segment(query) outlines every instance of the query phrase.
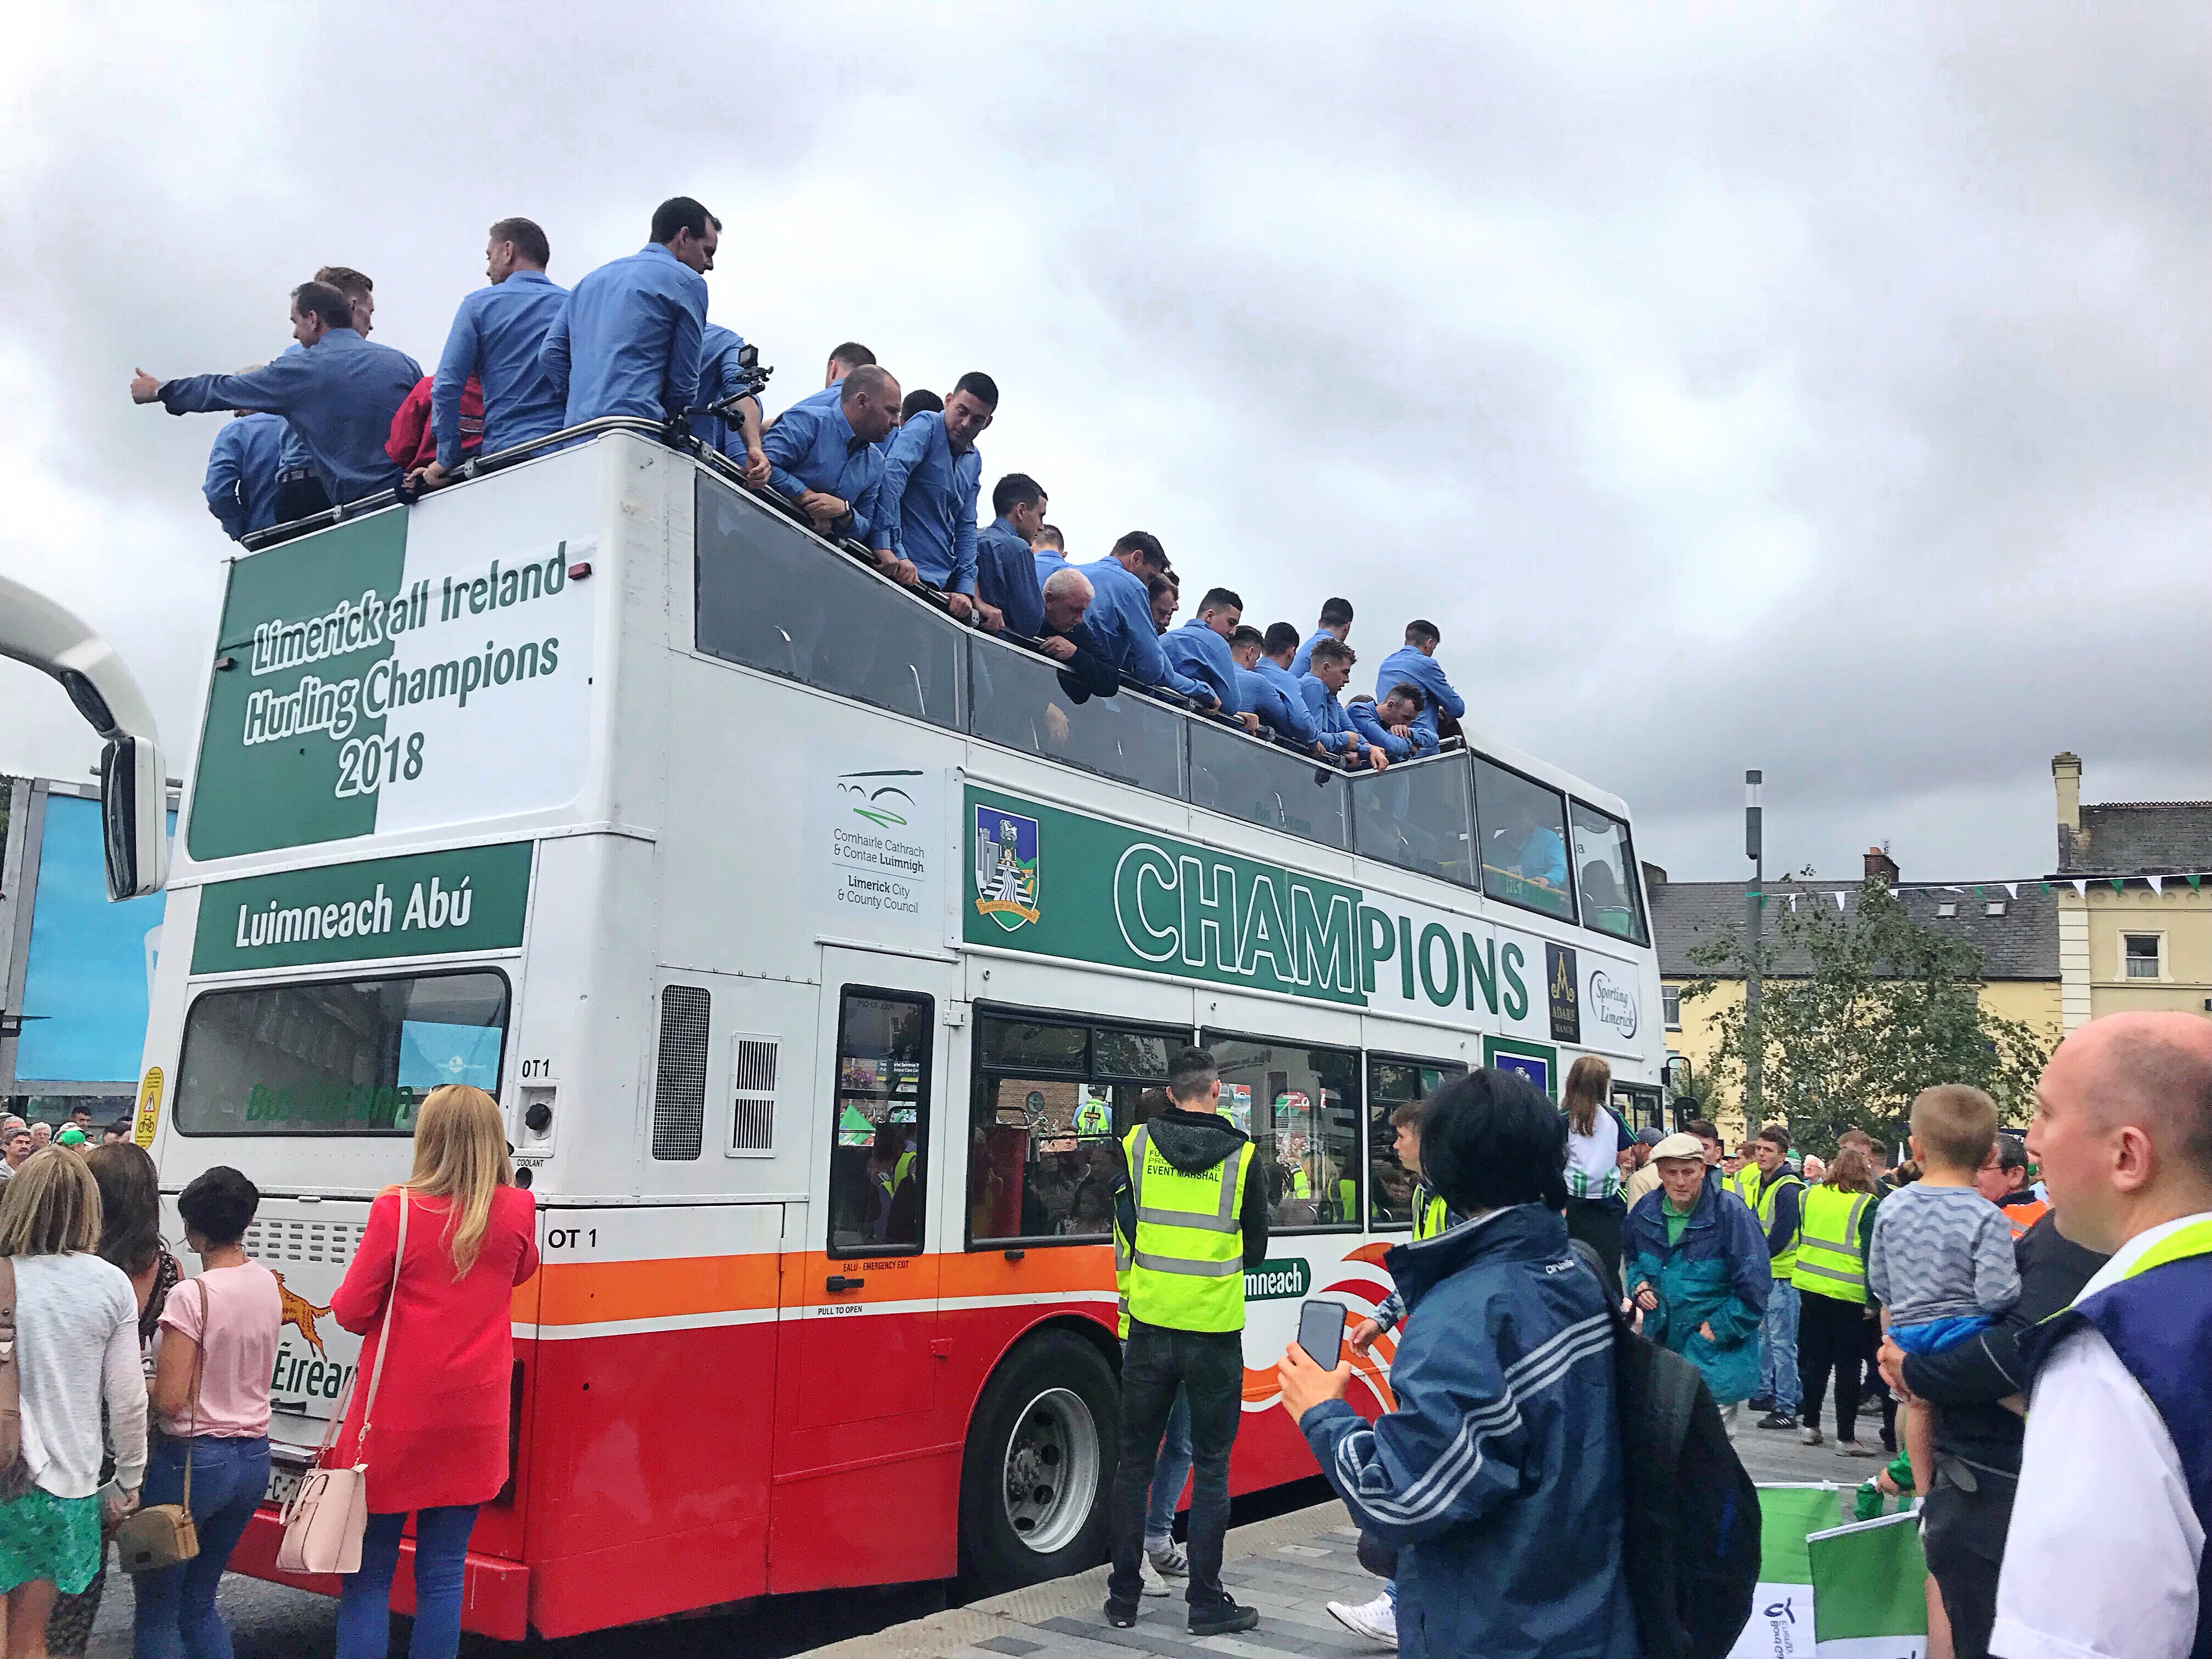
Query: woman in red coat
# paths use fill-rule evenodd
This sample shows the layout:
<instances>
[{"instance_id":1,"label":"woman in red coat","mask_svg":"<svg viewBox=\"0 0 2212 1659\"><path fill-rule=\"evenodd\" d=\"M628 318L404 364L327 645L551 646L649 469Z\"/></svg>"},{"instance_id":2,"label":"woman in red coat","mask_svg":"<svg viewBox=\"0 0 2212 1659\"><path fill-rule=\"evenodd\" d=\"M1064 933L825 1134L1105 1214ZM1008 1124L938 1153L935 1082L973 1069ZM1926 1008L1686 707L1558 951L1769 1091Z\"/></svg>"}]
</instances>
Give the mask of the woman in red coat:
<instances>
[{"instance_id":1,"label":"woman in red coat","mask_svg":"<svg viewBox=\"0 0 2212 1659\"><path fill-rule=\"evenodd\" d=\"M334 1463L366 1462L368 1520L360 1571L345 1578L337 1621L337 1659L383 1659L388 1650L390 1589L407 1514L416 1514L413 1659L450 1659L458 1652L465 1557L477 1506L494 1497L507 1479L512 1291L538 1270L533 1200L514 1185L499 1109L490 1094L471 1086L434 1088L420 1108L410 1178L374 1200L365 1235L331 1306L342 1328L366 1337ZM387 1347L363 1446L359 1442L381 1347ZM403 1200L407 1209L406 1247L393 1282Z\"/></svg>"}]
</instances>

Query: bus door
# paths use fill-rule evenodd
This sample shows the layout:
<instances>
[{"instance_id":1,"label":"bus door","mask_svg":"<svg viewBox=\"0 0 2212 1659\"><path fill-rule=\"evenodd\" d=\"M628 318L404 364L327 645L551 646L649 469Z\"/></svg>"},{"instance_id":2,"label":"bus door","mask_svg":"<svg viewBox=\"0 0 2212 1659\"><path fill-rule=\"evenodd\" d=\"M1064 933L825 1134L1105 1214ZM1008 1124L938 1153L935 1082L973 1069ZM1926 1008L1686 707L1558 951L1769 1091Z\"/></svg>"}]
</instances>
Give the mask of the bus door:
<instances>
[{"instance_id":1,"label":"bus door","mask_svg":"<svg viewBox=\"0 0 2212 1659\"><path fill-rule=\"evenodd\" d=\"M782 1249L769 1587L776 1594L842 1584L896 1582L948 1575L958 1473L958 1434L940 1431L938 1258L925 1248L939 1218L931 1214L931 1136L950 1052L941 1023L950 1006L953 964L824 947L809 1205L793 1209Z\"/></svg>"}]
</instances>

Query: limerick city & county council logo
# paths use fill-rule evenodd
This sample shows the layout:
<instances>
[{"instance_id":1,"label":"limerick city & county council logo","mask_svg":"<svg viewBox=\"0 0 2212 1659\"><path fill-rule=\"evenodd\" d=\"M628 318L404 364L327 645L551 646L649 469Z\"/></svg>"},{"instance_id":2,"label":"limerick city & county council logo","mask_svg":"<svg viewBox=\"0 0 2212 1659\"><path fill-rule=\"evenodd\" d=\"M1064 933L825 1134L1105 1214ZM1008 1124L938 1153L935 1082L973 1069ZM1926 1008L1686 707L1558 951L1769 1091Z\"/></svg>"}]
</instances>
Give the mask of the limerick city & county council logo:
<instances>
[{"instance_id":1,"label":"limerick city & county council logo","mask_svg":"<svg viewBox=\"0 0 2212 1659\"><path fill-rule=\"evenodd\" d=\"M974 872L978 914L989 916L1010 933L1039 920L1039 827L1034 819L987 806L975 808L974 838Z\"/></svg>"}]
</instances>

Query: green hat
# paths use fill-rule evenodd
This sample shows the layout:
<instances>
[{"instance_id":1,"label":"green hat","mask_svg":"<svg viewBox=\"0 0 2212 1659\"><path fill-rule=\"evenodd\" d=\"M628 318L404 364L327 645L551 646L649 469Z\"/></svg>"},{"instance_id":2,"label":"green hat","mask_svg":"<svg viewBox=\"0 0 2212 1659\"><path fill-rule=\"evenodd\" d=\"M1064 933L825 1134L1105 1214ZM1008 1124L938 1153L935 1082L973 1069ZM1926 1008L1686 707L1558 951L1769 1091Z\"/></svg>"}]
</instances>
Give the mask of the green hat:
<instances>
[{"instance_id":1,"label":"green hat","mask_svg":"<svg viewBox=\"0 0 2212 1659\"><path fill-rule=\"evenodd\" d=\"M66 1146L81 1146L86 1144L87 1139L82 1131L74 1127L70 1127L63 1129L55 1138L57 1144Z\"/></svg>"}]
</instances>

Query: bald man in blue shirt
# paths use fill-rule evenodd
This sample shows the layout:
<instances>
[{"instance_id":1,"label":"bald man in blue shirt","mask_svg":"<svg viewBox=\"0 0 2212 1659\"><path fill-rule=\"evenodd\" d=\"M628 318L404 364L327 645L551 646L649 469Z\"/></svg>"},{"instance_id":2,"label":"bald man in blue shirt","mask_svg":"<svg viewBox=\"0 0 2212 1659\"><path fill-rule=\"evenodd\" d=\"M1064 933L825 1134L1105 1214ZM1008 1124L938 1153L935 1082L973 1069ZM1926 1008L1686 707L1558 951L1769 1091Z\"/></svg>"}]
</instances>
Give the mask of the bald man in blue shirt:
<instances>
[{"instance_id":1,"label":"bald man in blue shirt","mask_svg":"<svg viewBox=\"0 0 2212 1659\"><path fill-rule=\"evenodd\" d=\"M848 341L833 349L827 360L823 386L821 389L805 395L767 422L769 428L793 409L834 407L840 402L844 379L856 368L878 366L878 360L872 350L860 343Z\"/></svg>"},{"instance_id":2,"label":"bald man in blue shirt","mask_svg":"<svg viewBox=\"0 0 2212 1659\"><path fill-rule=\"evenodd\" d=\"M604 264L579 281L545 337L540 357L547 381L564 399L563 427L617 416L656 422L696 404L708 293L703 273L712 270L721 223L693 198L677 197L655 210L649 243L637 253Z\"/></svg>"},{"instance_id":3,"label":"bald man in blue shirt","mask_svg":"<svg viewBox=\"0 0 2212 1659\"><path fill-rule=\"evenodd\" d=\"M818 533L869 541L880 518L880 485L884 461L877 442L894 428L901 394L897 382L884 370L873 365L859 367L842 382L842 398L828 406L809 401L783 412L763 440L773 488L806 513ZM909 563L902 570L886 566L889 573L911 585L915 574Z\"/></svg>"},{"instance_id":4,"label":"bald man in blue shirt","mask_svg":"<svg viewBox=\"0 0 2212 1659\"><path fill-rule=\"evenodd\" d=\"M963 621L974 617L992 632L1004 629L1004 616L997 607L977 597L976 513L981 465L975 441L993 420L1000 393L990 376L973 371L962 376L941 412L921 411L905 421L890 445L880 491L882 511L872 538L879 552L889 550L912 562L924 580L944 592L952 614Z\"/></svg>"}]
</instances>

